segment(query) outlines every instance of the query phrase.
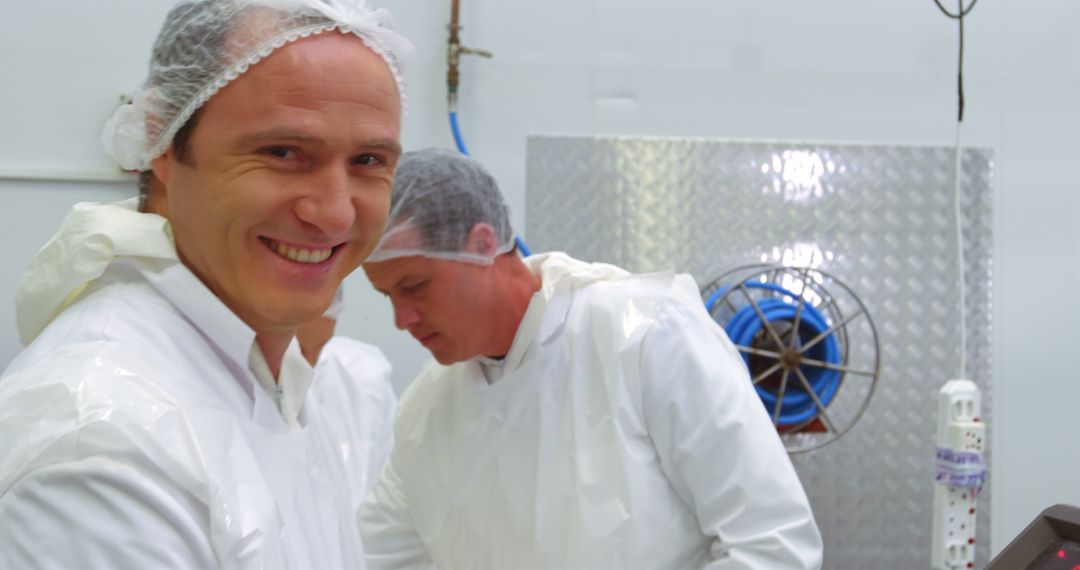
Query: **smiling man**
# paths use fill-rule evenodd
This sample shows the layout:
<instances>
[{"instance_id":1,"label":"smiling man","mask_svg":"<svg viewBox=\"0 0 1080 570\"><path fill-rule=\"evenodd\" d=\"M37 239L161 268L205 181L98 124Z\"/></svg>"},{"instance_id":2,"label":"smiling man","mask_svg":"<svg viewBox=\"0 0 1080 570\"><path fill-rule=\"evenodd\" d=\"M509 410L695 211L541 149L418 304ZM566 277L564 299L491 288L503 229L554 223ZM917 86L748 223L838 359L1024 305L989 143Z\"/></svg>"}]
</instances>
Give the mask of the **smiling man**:
<instances>
[{"instance_id":1,"label":"smiling man","mask_svg":"<svg viewBox=\"0 0 1080 570\"><path fill-rule=\"evenodd\" d=\"M131 103L119 109L105 130L106 149L125 168L142 170L143 204L78 205L26 271L17 300L20 333L27 346L0 378L0 567L187 568L362 568L363 552L354 520L372 468L364 459L371 422L355 417L365 391L313 382L344 382L345 375L316 375L294 339L298 325L325 313L343 279L372 251L386 222L394 167L400 153L401 59L411 46L388 27L388 15L356 0L188 0L171 10L154 46L148 78ZM352 362L358 373L385 377L389 366L376 350Z\"/></svg>"}]
</instances>

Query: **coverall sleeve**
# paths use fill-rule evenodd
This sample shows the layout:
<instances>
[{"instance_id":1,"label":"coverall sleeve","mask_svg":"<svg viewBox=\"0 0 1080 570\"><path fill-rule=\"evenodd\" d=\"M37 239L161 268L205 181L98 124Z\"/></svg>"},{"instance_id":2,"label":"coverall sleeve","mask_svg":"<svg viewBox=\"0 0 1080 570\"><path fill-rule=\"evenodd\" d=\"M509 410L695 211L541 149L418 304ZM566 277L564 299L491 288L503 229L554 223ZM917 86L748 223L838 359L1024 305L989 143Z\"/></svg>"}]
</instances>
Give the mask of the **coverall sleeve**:
<instances>
[{"instance_id":1,"label":"coverall sleeve","mask_svg":"<svg viewBox=\"0 0 1080 570\"><path fill-rule=\"evenodd\" d=\"M753 388L745 366L735 347L704 310L674 303L663 310L642 341L640 363L642 406L646 427L658 453L662 469L679 496L693 509L703 533L712 539L708 570L767 569L817 569L822 565L822 541L803 488L765 408Z\"/></svg>"},{"instance_id":2,"label":"coverall sleeve","mask_svg":"<svg viewBox=\"0 0 1080 570\"><path fill-rule=\"evenodd\" d=\"M372 436L373 444L371 454L369 481L379 481L382 472L392 452L394 441L394 419L397 406L397 400L392 387L387 379L378 386L382 396L377 400L381 408L380 421Z\"/></svg>"},{"instance_id":3,"label":"coverall sleeve","mask_svg":"<svg viewBox=\"0 0 1080 570\"><path fill-rule=\"evenodd\" d=\"M401 480L398 476L393 454L384 468L378 482L359 510L358 523L362 538L368 570L433 570L434 565L423 543L412 522L406 494Z\"/></svg>"},{"instance_id":4,"label":"coverall sleeve","mask_svg":"<svg viewBox=\"0 0 1080 570\"><path fill-rule=\"evenodd\" d=\"M35 470L18 479L0 498L0 568L217 568L218 563L212 549L206 528L208 516L197 500L178 490L159 484L160 476L152 477L138 466L104 457L94 456L84 459L53 464Z\"/></svg>"}]
</instances>

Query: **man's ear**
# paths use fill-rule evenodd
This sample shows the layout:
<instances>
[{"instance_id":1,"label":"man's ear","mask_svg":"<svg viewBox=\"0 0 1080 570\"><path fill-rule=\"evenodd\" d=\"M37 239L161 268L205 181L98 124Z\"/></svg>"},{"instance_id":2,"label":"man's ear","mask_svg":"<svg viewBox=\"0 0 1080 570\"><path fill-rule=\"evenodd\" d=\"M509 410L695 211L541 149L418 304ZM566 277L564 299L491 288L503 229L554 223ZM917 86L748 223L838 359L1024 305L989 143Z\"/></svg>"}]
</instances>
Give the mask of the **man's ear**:
<instances>
[{"instance_id":1,"label":"man's ear","mask_svg":"<svg viewBox=\"0 0 1080 570\"><path fill-rule=\"evenodd\" d=\"M145 192L145 211L158 214L168 218L168 190L169 186L166 182L174 171L175 165L175 159L171 145L165 153L151 161L151 170L147 186L143 191Z\"/></svg>"},{"instance_id":2,"label":"man's ear","mask_svg":"<svg viewBox=\"0 0 1080 570\"><path fill-rule=\"evenodd\" d=\"M165 182L169 181L173 171L176 160L171 143L164 153L150 161L151 169L160 182Z\"/></svg>"},{"instance_id":3,"label":"man's ear","mask_svg":"<svg viewBox=\"0 0 1080 570\"><path fill-rule=\"evenodd\" d=\"M475 254L486 257L494 258L498 247L495 230L490 224L484 223L477 223L470 231L465 249L466 252Z\"/></svg>"}]
</instances>

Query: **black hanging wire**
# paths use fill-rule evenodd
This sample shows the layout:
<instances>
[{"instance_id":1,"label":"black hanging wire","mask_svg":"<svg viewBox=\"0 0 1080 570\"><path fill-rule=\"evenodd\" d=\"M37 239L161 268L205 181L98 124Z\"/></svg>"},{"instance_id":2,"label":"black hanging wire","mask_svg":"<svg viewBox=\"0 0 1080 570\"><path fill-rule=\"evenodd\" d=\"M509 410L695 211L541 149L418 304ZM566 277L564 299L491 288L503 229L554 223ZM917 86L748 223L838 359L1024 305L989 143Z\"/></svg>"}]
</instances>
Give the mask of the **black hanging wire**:
<instances>
[{"instance_id":1,"label":"black hanging wire","mask_svg":"<svg viewBox=\"0 0 1080 570\"><path fill-rule=\"evenodd\" d=\"M961 4L960 11L957 15L950 12L941 4L939 0L934 0L935 3L942 12L948 17L954 19L959 19L967 15L974 7L978 0L973 0L967 9L963 9Z\"/></svg>"},{"instance_id":2,"label":"black hanging wire","mask_svg":"<svg viewBox=\"0 0 1080 570\"><path fill-rule=\"evenodd\" d=\"M958 20L959 34L959 50L958 73L957 81L958 87L958 122L962 122L964 113L963 68L964 44L964 32L963 21L965 16L970 13L977 3L977 0L972 0L969 6L965 9L963 6L963 0L958 0L958 12L954 14L946 9L939 0L933 0L942 13L952 19Z\"/></svg>"}]
</instances>

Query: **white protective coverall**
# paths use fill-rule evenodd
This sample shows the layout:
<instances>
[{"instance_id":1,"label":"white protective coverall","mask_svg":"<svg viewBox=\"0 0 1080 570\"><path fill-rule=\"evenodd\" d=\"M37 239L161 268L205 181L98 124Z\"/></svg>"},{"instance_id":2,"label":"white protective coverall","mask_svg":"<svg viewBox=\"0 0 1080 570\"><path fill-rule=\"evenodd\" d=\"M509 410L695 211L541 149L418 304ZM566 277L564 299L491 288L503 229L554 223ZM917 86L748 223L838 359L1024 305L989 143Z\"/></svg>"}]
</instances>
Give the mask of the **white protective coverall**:
<instances>
[{"instance_id":1,"label":"white protective coverall","mask_svg":"<svg viewBox=\"0 0 1080 570\"><path fill-rule=\"evenodd\" d=\"M341 432L343 437L352 438L344 459L351 464L349 474L354 496L362 499L376 482L393 446L393 422L397 401L390 380L390 366L379 348L347 337L334 336L322 348L315 367L315 381L312 389L317 391L321 402L341 402L356 407L349 413L334 418L334 423L349 426Z\"/></svg>"},{"instance_id":2,"label":"white protective coverall","mask_svg":"<svg viewBox=\"0 0 1080 570\"><path fill-rule=\"evenodd\" d=\"M431 362L403 395L395 424L395 448L378 484L365 501L360 524L370 568L424 568L432 563L440 569L543 569L768 570L821 567L822 541L803 489L735 347L705 311L692 277L668 273L634 276L610 265L587 264L556 253L530 257L524 261L542 279L541 289L533 296L507 355L501 361L479 358L444 367Z\"/></svg>"},{"instance_id":3,"label":"white protective coverall","mask_svg":"<svg viewBox=\"0 0 1080 570\"><path fill-rule=\"evenodd\" d=\"M386 383L390 365L375 349L349 355L350 375L314 376L295 341L288 347L279 376L283 395L267 392L248 366L257 348L254 331L239 319L178 260L164 218L136 212L133 200L114 205L78 205L32 263L19 291L19 325L27 346L0 378L0 568L363 568L363 553L356 526L356 513L372 469L366 460L369 448L387 445L372 441L371 420L357 416L369 409L385 410L385 401L367 401L368 390L345 382L359 370L372 381Z\"/></svg>"}]
</instances>

